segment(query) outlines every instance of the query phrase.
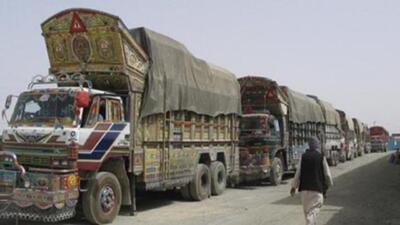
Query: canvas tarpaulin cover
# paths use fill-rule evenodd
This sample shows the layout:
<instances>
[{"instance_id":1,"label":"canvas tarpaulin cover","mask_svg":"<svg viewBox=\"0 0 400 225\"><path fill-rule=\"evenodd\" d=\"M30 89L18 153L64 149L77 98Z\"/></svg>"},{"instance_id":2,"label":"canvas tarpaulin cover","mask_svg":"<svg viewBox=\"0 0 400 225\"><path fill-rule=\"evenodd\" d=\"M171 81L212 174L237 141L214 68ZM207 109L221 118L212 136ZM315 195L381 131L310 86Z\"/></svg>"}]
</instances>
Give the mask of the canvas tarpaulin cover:
<instances>
[{"instance_id":1,"label":"canvas tarpaulin cover","mask_svg":"<svg viewBox=\"0 0 400 225\"><path fill-rule=\"evenodd\" d=\"M329 125L333 125L339 127L337 128L341 129L341 125L340 116L338 112L336 110L330 103L320 99L317 97L312 95L308 95L309 97L313 99L320 105L325 119L325 123Z\"/></svg>"},{"instance_id":2,"label":"canvas tarpaulin cover","mask_svg":"<svg viewBox=\"0 0 400 225\"><path fill-rule=\"evenodd\" d=\"M333 106L329 103L325 101L321 100L320 99L321 107L322 105L324 112L325 110L326 122L327 124L331 125L335 125L339 127L340 128L341 121L340 120L340 116L339 114Z\"/></svg>"},{"instance_id":3,"label":"canvas tarpaulin cover","mask_svg":"<svg viewBox=\"0 0 400 225\"><path fill-rule=\"evenodd\" d=\"M346 116L346 119L348 124L349 130L354 131L355 129L354 123L352 119L351 118Z\"/></svg>"},{"instance_id":4,"label":"canvas tarpaulin cover","mask_svg":"<svg viewBox=\"0 0 400 225\"><path fill-rule=\"evenodd\" d=\"M184 45L168 37L145 28L136 28L129 31L132 37L138 42L148 55L150 59L150 67L147 76L147 82L144 94L141 112L142 117L167 111L182 110L192 111L201 114L216 116L220 114L241 114L240 95L239 85L234 74L226 70L208 63L193 56Z\"/></svg>"},{"instance_id":5,"label":"canvas tarpaulin cover","mask_svg":"<svg viewBox=\"0 0 400 225\"><path fill-rule=\"evenodd\" d=\"M283 89L288 99L289 107L289 120L295 123L304 123L309 122L324 123L324 119L322 111L320 106L314 100L307 96L292 90L285 86Z\"/></svg>"}]
</instances>

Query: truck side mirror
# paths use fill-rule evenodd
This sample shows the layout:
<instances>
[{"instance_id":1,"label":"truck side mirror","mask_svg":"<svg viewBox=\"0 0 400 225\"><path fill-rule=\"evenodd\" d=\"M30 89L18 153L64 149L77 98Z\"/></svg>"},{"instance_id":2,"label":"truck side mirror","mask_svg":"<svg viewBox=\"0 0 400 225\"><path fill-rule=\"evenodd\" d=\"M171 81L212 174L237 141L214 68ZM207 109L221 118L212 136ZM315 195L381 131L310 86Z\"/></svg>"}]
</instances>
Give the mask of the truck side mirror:
<instances>
[{"instance_id":1,"label":"truck side mirror","mask_svg":"<svg viewBox=\"0 0 400 225\"><path fill-rule=\"evenodd\" d=\"M12 95L8 95L6 99L5 108L5 109L9 109L11 105L12 101L12 97L14 97Z\"/></svg>"}]
</instances>

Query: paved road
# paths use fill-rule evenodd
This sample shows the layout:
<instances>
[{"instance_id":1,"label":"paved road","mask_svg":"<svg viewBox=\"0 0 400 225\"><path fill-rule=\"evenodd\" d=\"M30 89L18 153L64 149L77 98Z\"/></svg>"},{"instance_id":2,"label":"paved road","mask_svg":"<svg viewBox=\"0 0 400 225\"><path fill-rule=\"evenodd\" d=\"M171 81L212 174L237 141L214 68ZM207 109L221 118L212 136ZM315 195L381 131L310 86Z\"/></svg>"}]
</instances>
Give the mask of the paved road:
<instances>
[{"instance_id":1,"label":"paved road","mask_svg":"<svg viewBox=\"0 0 400 225\"><path fill-rule=\"evenodd\" d=\"M200 202L186 202L173 192L167 193L157 193L141 199L138 203L139 214L135 217L121 215L115 220L114 225L168 225L172 224L187 225L240 225L244 224L261 225L300 225L304 223L299 196L289 197L289 184L292 179L288 178L283 185L276 187L270 185L266 182L256 186L242 186L237 189L228 189L223 195ZM340 165L332 170L335 185L328 193L328 197L319 217L319 224L334 225L400 225L400 166L391 165L387 163L388 154L378 153L373 153ZM78 221L68 221L60 225L79 225L88 223ZM15 224L11 221L5 221L0 225L8 225ZM20 222L21 225L32 224Z\"/></svg>"}]
</instances>

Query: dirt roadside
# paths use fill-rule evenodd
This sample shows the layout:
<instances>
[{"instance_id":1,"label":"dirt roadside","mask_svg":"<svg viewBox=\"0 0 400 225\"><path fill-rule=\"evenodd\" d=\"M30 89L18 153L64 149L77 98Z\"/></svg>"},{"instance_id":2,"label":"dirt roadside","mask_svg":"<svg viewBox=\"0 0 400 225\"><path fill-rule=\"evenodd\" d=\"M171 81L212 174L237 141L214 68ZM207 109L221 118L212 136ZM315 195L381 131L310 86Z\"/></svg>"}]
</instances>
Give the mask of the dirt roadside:
<instances>
[{"instance_id":1,"label":"dirt roadside","mask_svg":"<svg viewBox=\"0 0 400 225\"><path fill-rule=\"evenodd\" d=\"M187 225L243 225L247 224L256 225L299 225L304 224L302 210L298 193L295 197L289 197L289 192L291 179L289 177L282 185L275 187L266 182L256 186L244 186L234 189L229 189L221 196L214 197L201 202L188 202L181 200L180 196L173 193L156 193L139 200L138 205L138 215L134 217L121 215L114 221L113 225L168 225L172 224ZM350 162L343 163L331 169L334 179L334 186L328 193L328 197L320 215L318 224L337 225L400 225L400 166L391 165L387 161L388 153L373 153L357 158ZM60 225L78 225L87 223L80 221L66 221ZM1 225L6 225L16 224L12 221L2 221ZM20 222L20 225L32 225L32 223Z\"/></svg>"}]
</instances>

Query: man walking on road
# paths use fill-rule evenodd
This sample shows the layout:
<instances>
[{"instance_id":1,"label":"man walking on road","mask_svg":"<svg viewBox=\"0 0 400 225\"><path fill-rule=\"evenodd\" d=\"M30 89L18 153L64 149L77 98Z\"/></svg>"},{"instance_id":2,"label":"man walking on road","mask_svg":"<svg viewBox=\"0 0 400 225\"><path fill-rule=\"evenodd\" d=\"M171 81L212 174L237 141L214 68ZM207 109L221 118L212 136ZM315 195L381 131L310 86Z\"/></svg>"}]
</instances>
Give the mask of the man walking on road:
<instances>
[{"instance_id":1,"label":"man walking on road","mask_svg":"<svg viewBox=\"0 0 400 225\"><path fill-rule=\"evenodd\" d=\"M309 140L309 148L302 156L295 175L290 193L293 197L298 187L298 191L301 192L301 199L306 221L306 225L316 225L316 218L322 206L327 188L333 185L332 178L326 158L320 153L321 146L317 137L311 137Z\"/></svg>"}]
</instances>

